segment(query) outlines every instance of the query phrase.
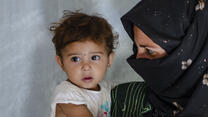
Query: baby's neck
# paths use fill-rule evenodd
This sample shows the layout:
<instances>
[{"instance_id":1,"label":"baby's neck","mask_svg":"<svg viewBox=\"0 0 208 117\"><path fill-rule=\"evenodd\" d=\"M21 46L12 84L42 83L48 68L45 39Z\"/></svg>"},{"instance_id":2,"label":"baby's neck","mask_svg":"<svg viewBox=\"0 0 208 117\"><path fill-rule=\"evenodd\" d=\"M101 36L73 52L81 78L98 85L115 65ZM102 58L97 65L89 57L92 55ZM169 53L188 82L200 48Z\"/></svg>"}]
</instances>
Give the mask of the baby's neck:
<instances>
[{"instance_id":1,"label":"baby's neck","mask_svg":"<svg viewBox=\"0 0 208 117\"><path fill-rule=\"evenodd\" d=\"M101 89L100 85L98 84L97 83L97 87L92 89L87 89L87 90L100 91ZM72 83L72 84L78 86L76 87L83 88L81 87L80 87L72 82L68 79L65 81ZM85 88L84 87L84 89L85 89Z\"/></svg>"}]
</instances>

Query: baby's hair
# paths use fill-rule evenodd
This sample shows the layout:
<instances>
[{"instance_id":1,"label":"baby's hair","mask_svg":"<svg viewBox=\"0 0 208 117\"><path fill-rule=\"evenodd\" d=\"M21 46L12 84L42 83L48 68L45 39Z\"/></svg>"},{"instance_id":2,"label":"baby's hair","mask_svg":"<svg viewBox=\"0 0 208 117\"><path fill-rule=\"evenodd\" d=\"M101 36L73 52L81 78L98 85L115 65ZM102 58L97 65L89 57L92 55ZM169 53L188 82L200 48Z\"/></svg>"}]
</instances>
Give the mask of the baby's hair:
<instances>
[{"instance_id":1,"label":"baby's hair","mask_svg":"<svg viewBox=\"0 0 208 117\"><path fill-rule=\"evenodd\" d=\"M73 12L66 10L65 9L63 18L58 22L57 23L53 23L50 27L50 32L51 30L54 34L52 41L54 44L56 51L56 55L62 57L61 52L67 45L74 42L79 41L91 40L96 43L105 43L108 54L112 53L113 51L116 47L118 36L118 35L116 32L115 34L113 33L111 25L103 18L98 15L88 15L84 13L82 13L78 11Z\"/></svg>"}]
</instances>

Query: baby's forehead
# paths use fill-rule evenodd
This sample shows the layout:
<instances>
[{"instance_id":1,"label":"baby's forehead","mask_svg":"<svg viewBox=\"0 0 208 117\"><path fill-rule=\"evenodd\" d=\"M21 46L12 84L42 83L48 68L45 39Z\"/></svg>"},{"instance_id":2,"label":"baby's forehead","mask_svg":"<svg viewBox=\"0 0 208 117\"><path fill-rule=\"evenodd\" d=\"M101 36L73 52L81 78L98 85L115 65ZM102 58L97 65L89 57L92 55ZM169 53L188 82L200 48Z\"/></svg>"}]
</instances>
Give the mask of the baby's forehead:
<instances>
[{"instance_id":1,"label":"baby's forehead","mask_svg":"<svg viewBox=\"0 0 208 117\"><path fill-rule=\"evenodd\" d=\"M107 48L107 45L105 41L105 39L99 38L94 38L89 37L82 39L72 42L66 45L71 46L75 46L79 45L84 46L92 46L105 47L106 46Z\"/></svg>"},{"instance_id":2,"label":"baby's forehead","mask_svg":"<svg viewBox=\"0 0 208 117\"><path fill-rule=\"evenodd\" d=\"M90 40L86 40L84 41L77 41L67 44L63 50L63 52L67 52L65 53L72 52L77 52L79 53L84 52L82 53L87 52L94 52L103 51L101 52L107 51L107 44L104 42L98 42Z\"/></svg>"}]
</instances>

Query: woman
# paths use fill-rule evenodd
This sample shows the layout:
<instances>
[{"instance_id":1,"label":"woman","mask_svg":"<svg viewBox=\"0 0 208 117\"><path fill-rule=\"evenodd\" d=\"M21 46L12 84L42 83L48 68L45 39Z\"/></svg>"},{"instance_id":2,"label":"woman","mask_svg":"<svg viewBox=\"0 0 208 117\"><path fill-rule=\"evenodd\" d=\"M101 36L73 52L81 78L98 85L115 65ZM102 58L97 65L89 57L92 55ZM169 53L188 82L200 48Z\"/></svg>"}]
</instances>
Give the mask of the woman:
<instances>
[{"instance_id":1,"label":"woman","mask_svg":"<svg viewBox=\"0 0 208 117\"><path fill-rule=\"evenodd\" d=\"M122 17L121 20L126 31L134 42L133 49L134 54L127 59L130 66L140 75L141 75L145 82L137 82L122 84L112 90L112 106L111 112L113 117L117 117L121 116L126 117L170 117L174 116L181 117L208 117L208 6L207 1L203 0L143 0Z\"/></svg>"}]
</instances>

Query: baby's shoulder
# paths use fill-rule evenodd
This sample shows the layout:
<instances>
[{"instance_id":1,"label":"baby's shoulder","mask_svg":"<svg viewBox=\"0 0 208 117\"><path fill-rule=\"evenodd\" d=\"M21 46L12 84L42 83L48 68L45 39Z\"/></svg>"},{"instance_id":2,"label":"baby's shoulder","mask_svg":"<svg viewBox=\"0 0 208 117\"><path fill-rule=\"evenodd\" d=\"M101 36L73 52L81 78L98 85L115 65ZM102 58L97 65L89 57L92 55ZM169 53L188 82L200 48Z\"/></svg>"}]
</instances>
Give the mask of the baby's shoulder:
<instances>
[{"instance_id":1,"label":"baby's shoulder","mask_svg":"<svg viewBox=\"0 0 208 117\"><path fill-rule=\"evenodd\" d=\"M81 91L80 88L79 88L76 86L75 86L69 82L68 81L64 81L62 82L58 85L56 86L55 91L55 97L57 95L61 96L59 95L63 96L67 96L67 97L71 96L75 97L73 96L80 96Z\"/></svg>"},{"instance_id":2,"label":"baby's shoulder","mask_svg":"<svg viewBox=\"0 0 208 117\"><path fill-rule=\"evenodd\" d=\"M54 96L53 95L55 102L64 103L80 104L85 104L85 99L80 89L69 82L65 81L62 82L58 85L57 86L55 89Z\"/></svg>"}]
</instances>

